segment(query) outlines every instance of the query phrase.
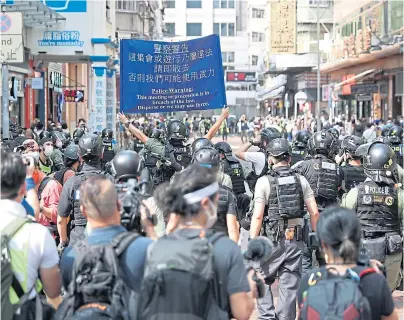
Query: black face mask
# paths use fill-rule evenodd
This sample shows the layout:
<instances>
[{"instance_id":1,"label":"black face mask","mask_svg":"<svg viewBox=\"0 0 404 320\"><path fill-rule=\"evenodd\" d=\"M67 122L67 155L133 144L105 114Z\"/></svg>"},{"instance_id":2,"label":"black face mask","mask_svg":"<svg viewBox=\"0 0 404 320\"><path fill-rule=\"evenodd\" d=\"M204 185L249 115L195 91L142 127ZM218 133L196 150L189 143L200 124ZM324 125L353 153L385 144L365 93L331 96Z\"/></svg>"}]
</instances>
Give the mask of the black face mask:
<instances>
[{"instance_id":1,"label":"black face mask","mask_svg":"<svg viewBox=\"0 0 404 320\"><path fill-rule=\"evenodd\" d=\"M77 172L81 172L83 167L84 163L80 163L76 171Z\"/></svg>"}]
</instances>

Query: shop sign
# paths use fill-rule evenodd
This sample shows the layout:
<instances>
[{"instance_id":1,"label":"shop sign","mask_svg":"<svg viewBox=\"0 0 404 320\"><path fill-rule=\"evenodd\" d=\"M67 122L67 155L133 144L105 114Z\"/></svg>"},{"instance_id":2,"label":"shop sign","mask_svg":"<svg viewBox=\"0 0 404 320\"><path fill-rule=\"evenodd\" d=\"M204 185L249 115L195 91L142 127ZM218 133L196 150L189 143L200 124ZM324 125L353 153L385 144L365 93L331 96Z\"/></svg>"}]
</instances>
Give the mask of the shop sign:
<instances>
[{"instance_id":1,"label":"shop sign","mask_svg":"<svg viewBox=\"0 0 404 320\"><path fill-rule=\"evenodd\" d=\"M76 30L74 31L44 31L42 40L38 40L38 45L41 46L74 46L81 47L84 45L84 41L80 41L80 32Z\"/></svg>"},{"instance_id":2,"label":"shop sign","mask_svg":"<svg viewBox=\"0 0 404 320\"><path fill-rule=\"evenodd\" d=\"M64 98L66 103L69 102L84 102L84 90L65 90L64 93Z\"/></svg>"},{"instance_id":3,"label":"shop sign","mask_svg":"<svg viewBox=\"0 0 404 320\"><path fill-rule=\"evenodd\" d=\"M348 95L352 94L351 89L352 85L355 84L355 80L351 80L346 84L342 86L342 95ZM356 74L347 74L349 75L345 75L342 77L342 81L345 81L350 79L356 76L354 75Z\"/></svg>"},{"instance_id":4,"label":"shop sign","mask_svg":"<svg viewBox=\"0 0 404 320\"><path fill-rule=\"evenodd\" d=\"M226 82L257 82L256 72L246 72L230 71L226 71Z\"/></svg>"},{"instance_id":5,"label":"shop sign","mask_svg":"<svg viewBox=\"0 0 404 320\"><path fill-rule=\"evenodd\" d=\"M22 12L11 12L9 13L0 13L0 29L1 33L0 40L1 38L0 59L2 62L19 63L24 63L24 47L22 35Z\"/></svg>"},{"instance_id":6,"label":"shop sign","mask_svg":"<svg viewBox=\"0 0 404 320\"><path fill-rule=\"evenodd\" d=\"M351 90L352 94L371 94L376 93L378 92L378 88L377 84L356 84L351 87Z\"/></svg>"},{"instance_id":7,"label":"shop sign","mask_svg":"<svg viewBox=\"0 0 404 320\"><path fill-rule=\"evenodd\" d=\"M42 77L38 77L40 78L31 78L31 88L37 90L43 90L44 86L44 82Z\"/></svg>"},{"instance_id":8,"label":"shop sign","mask_svg":"<svg viewBox=\"0 0 404 320\"><path fill-rule=\"evenodd\" d=\"M272 23L271 30L271 54L295 54L296 52L296 5L296 0L276 0L271 2L271 19Z\"/></svg>"}]
</instances>

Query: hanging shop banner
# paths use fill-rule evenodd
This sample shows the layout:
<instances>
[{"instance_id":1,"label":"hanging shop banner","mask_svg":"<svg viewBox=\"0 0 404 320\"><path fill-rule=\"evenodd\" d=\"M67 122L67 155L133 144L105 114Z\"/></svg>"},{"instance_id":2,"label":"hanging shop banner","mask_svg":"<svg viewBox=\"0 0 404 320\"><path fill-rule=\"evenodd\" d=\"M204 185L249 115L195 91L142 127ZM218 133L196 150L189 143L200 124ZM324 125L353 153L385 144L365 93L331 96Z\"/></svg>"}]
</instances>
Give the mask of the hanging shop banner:
<instances>
[{"instance_id":1,"label":"hanging shop banner","mask_svg":"<svg viewBox=\"0 0 404 320\"><path fill-rule=\"evenodd\" d=\"M222 108L226 105L226 98L219 36L211 35L206 37L180 42L168 42L122 39L120 43L120 69L121 79L120 106L122 112L129 113L149 113L200 110Z\"/></svg>"},{"instance_id":2,"label":"hanging shop banner","mask_svg":"<svg viewBox=\"0 0 404 320\"><path fill-rule=\"evenodd\" d=\"M64 100L66 103L71 102L83 102L84 100L84 90L65 90L64 93Z\"/></svg>"}]
</instances>

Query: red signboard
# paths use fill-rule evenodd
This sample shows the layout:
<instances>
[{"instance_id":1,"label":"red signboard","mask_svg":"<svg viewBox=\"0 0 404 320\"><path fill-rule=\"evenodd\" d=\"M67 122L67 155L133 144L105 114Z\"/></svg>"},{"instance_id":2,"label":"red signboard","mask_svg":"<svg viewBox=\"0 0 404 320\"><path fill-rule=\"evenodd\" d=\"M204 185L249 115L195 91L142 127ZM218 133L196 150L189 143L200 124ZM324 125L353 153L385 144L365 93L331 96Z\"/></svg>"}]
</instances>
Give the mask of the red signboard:
<instances>
[{"instance_id":1,"label":"red signboard","mask_svg":"<svg viewBox=\"0 0 404 320\"><path fill-rule=\"evenodd\" d=\"M346 83L346 84L342 86L342 95L350 95L351 93L351 86L355 84L355 80L351 80ZM342 81L345 81L350 79L356 76L354 75L356 74L347 74L349 75L345 75L342 77Z\"/></svg>"},{"instance_id":2,"label":"red signboard","mask_svg":"<svg viewBox=\"0 0 404 320\"><path fill-rule=\"evenodd\" d=\"M84 90L64 90L64 99L66 103L69 102L83 102L84 100Z\"/></svg>"}]
</instances>

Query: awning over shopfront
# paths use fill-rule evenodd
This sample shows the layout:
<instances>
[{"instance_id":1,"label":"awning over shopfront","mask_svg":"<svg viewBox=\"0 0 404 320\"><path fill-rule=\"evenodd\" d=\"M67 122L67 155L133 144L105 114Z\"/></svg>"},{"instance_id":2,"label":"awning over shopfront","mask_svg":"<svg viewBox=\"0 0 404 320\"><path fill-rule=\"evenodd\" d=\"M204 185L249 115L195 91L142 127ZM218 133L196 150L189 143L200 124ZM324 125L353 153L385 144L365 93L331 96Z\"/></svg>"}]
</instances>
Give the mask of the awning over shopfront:
<instances>
[{"instance_id":1,"label":"awning over shopfront","mask_svg":"<svg viewBox=\"0 0 404 320\"><path fill-rule=\"evenodd\" d=\"M261 94L259 93L257 93L256 97L256 101L260 102L267 99L275 99L282 98L282 96L285 91L285 87L284 85L279 87L275 88L270 89L272 90L267 90Z\"/></svg>"},{"instance_id":2,"label":"awning over shopfront","mask_svg":"<svg viewBox=\"0 0 404 320\"><path fill-rule=\"evenodd\" d=\"M353 77L336 84L334 87L334 90L338 90L343 86L357 81L366 77L368 77L376 73L378 73L382 71L383 70L377 69L370 69L358 74Z\"/></svg>"},{"instance_id":3,"label":"awning over shopfront","mask_svg":"<svg viewBox=\"0 0 404 320\"><path fill-rule=\"evenodd\" d=\"M67 19L55 11L51 9L38 0L33 0L29 1L25 0L14 0L12 4L4 4L1 6L3 12L22 12L23 16L23 22L26 27L34 27L41 26L52 27L56 25L60 21L66 20Z\"/></svg>"}]
</instances>

